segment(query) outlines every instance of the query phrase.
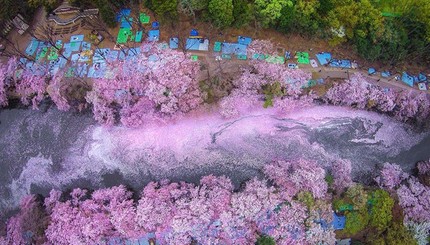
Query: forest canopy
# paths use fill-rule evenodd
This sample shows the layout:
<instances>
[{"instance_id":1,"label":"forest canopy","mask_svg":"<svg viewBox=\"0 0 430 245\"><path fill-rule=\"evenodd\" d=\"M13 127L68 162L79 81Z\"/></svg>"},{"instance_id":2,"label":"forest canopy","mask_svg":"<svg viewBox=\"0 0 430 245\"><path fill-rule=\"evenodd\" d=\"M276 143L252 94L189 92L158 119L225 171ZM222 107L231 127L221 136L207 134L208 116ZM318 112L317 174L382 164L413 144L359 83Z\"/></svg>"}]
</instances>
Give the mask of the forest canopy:
<instances>
[{"instance_id":1,"label":"forest canopy","mask_svg":"<svg viewBox=\"0 0 430 245\"><path fill-rule=\"evenodd\" d=\"M353 44L360 55L370 61L378 60L391 64L408 59L415 61L423 60L429 63L430 59L430 1L424 0L295 0L211 0L203 1L187 0L175 0L153 1L147 0L147 6L157 12L165 6L178 6L177 10L198 20L209 21L218 27L223 28L231 26L239 27L249 25L259 28L272 28L285 33L295 33L306 36L327 39L334 46L347 42Z\"/></svg>"}]
</instances>

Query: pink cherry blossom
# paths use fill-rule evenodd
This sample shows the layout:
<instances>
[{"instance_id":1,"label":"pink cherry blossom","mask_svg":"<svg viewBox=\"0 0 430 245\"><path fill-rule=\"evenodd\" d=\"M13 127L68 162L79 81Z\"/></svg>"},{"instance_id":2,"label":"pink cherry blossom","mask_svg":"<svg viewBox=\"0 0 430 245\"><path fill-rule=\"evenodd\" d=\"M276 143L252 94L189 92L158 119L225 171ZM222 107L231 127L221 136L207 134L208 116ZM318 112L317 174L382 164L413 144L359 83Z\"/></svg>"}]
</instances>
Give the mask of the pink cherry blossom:
<instances>
[{"instance_id":1,"label":"pink cherry blossom","mask_svg":"<svg viewBox=\"0 0 430 245\"><path fill-rule=\"evenodd\" d=\"M419 174L424 175L429 175L430 173L430 159L426 161L422 161L417 164L417 166Z\"/></svg>"},{"instance_id":2,"label":"pink cherry blossom","mask_svg":"<svg viewBox=\"0 0 430 245\"><path fill-rule=\"evenodd\" d=\"M328 186L325 180L325 170L315 162L302 159L298 159L297 161L288 162L284 161L279 161L269 164L264 167L264 171L265 175L279 186L286 196L287 200L291 200L292 197L296 195L299 191L306 190L311 192L315 198L322 198L326 195Z\"/></svg>"},{"instance_id":3,"label":"pink cherry blossom","mask_svg":"<svg viewBox=\"0 0 430 245\"><path fill-rule=\"evenodd\" d=\"M352 185L351 172L352 169L351 162L347 160L342 160L340 159L335 161L332 165L332 173L334 180L333 186L339 194L343 192L344 190Z\"/></svg>"},{"instance_id":4,"label":"pink cherry blossom","mask_svg":"<svg viewBox=\"0 0 430 245\"><path fill-rule=\"evenodd\" d=\"M399 205L403 208L405 216L405 220L409 220L417 222L430 222L430 187L422 185L418 180L414 178L410 178L406 184L402 184L398 190L397 188L397 193L399 200Z\"/></svg>"},{"instance_id":5,"label":"pink cherry blossom","mask_svg":"<svg viewBox=\"0 0 430 245\"><path fill-rule=\"evenodd\" d=\"M15 75L15 71L17 67L17 61L16 57L12 57L14 58L10 58L6 64L0 63L0 107L9 105L8 104L8 100L6 90L7 92L7 87L11 84L7 84L6 81L8 80L10 81L14 79Z\"/></svg>"},{"instance_id":6,"label":"pink cherry blossom","mask_svg":"<svg viewBox=\"0 0 430 245\"><path fill-rule=\"evenodd\" d=\"M393 189L399 186L403 180L408 179L409 175L403 171L399 165L395 164L385 163L381 171L380 170L380 175L375 179L380 187L391 189Z\"/></svg>"},{"instance_id":7,"label":"pink cherry blossom","mask_svg":"<svg viewBox=\"0 0 430 245\"><path fill-rule=\"evenodd\" d=\"M154 44L145 44L142 48L145 52L132 60L121 61L110 65L109 69L113 72L113 77L109 78L94 79L93 90L87 94L87 101L93 105L93 111L95 119L100 122L111 126L115 121L115 116L119 116L122 123L128 126L138 126L150 121L154 118L170 117L176 114L186 113L198 107L203 101L200 91L197 76L199 69L198 63L192 61L188 55L183 53L168 49L162 49Z\"/></svg>"},{"instance_id":8,"label":"pink cherry blossom","mask_svg":"<svg viewBox=\"0 0 430 245\"><path fill-rule=\"evenodd\" d=\"M50 81L50 83L47 89L48 94L59 110L66 111L67 111L71 108L66 98L62 95L62 91L61 87L63 78L64 77L64 73L58 72Z\"/></svg>"},{"instance_id":9,"label":"pink cherry blossom","mask_svg":"<svg viewBox=\"0 0 430 245\"><path fill-rule=\"evenodd\" d=\"M22 74L20 79L16 83L16 90L21 98L21 102L25 105L29 105L31 101L32 109L38 109L39 104L45 97L46 90L47 84L46 77L35 74L31 71L25 69Z\"/></svg>"},{"instance_id":10,"label":"pink cherry blossom","mask_svg":"<svg viewBox=\"0 0 430 245\"><path fill-rule=\"evenodd\" d=\"M324 98L328 102L335 105L345 105L361 109L372 109L392 115L399 120L404 121L415 121L419 123L426 123L430 115L430 99L428 94L411 90L407 91L395 92L391 90L385 90L378 86L372 85L361 74L354 74L351 79L342 83L338 83L328 90Z\"/></svg>"}]
</instances>

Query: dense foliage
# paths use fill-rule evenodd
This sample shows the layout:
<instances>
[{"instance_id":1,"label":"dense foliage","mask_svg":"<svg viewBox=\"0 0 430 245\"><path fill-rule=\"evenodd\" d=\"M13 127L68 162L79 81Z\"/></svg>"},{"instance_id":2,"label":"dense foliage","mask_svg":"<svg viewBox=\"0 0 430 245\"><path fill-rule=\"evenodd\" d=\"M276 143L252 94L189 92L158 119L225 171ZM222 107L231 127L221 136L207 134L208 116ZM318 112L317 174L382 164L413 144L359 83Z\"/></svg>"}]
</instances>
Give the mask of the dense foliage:
<instances>
[{"instance_id":1,"label":"dense foliage","mask_svg":"<svg viewBox=\"0 0 430 245\"><path fill-rule=\"evenodd\" d=\"M352 184L344 193L332 194L323 180L326 173L316 162L300 159L295 161L276 161L269 164L264 169L265 179L252 179L243 184L239 190L235 190L230 180L225 177L208 176L202 177L198 185L184 182L172 183L165 181L148 183L139 196L137 201L132 199L132 192L121 186L102 189L91 192L79 188L65 194L53 189L43 202L30 195L23 199L20 212L7 222L7 236L0 237L0 241L9 244L98 244L113 241L127 243L154 233L158 244L334 244L336 236L330 225L333 215L333 210L346 216L346 227L336 235L352 236L366 229L367 235L361 240L367 244L424 244L429 235L428 204L428 197L424 197L420 200L413 200L405 196L414 196L417 192L416 187L409 186L411 193L403 193L401 186L398 192L400 204L406 214L404 224L401 217L394 218L393 207L397 198L395 194L381 189L370 189L358 184ZM429 193L428 187L421 187L421 191ZM409 209L419 207L420 212L415 212ZM381 171L381 175L387 175L387 171ZM322 226L323 222L329 226Z\"/></svg>"},{"instance_id":2,"label":"dense foliage","mask_svg":"<svg viewBox=\"0 0 430 245\"><path fill-rule=\"evenodd\" d=\"M430 61L430 7L430 2L425 0L414 0L410 1L402 0L391 1L383 0L245 0L217 0L203 1L185 0L166 0L162 1L147 1L147 5L158 14L162 10L169 14L177 11L175 7L179 3L179 11L195 18L199 18L203 20L211 20L217 27L252 25L265 28L270 27L286 33L295 33L326 38L331 44L336 45L346 42L354 44L359 54L370 61L381 60L393 64L401 60L410 59Z\"/></svg>"},{"instance_id":3,"label":"dense foliage","mask_svg":"<svg viewBox=\"0 0 430 245\"><path fill-rule=\"evenodd\" d=\"M209 3L208 8L210 15L213 20L214 24L219 27L225 27L231 25L233 21L233 4L232 0L211 0Z\"/></svg>"}]
</instances>

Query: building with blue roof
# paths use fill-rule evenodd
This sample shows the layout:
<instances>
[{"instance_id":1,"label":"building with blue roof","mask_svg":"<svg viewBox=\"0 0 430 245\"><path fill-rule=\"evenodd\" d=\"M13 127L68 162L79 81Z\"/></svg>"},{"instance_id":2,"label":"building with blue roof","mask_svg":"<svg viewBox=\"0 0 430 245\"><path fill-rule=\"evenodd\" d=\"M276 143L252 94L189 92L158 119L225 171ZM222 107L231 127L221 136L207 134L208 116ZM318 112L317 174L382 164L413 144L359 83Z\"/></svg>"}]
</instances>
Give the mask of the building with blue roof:
<instances>
[{"instance_id":1,"label":"building with blue roof","mask_svg":"<svg viewBox=\"0 0 430 245\"><path fill-rule=\"evenodd\" d=\"M251 44L252 40L253 39L249 37L239 36L238 39L238 43L244 45L248 46L249 45Z\"/></svg>"},{"instance_id":2,"label":"building with blue roof","mask_svg":"<svg viewBox=\"0 0 430 245\"><path fill-rule=\"evenodd\" d=\"M34 38L32 38L32 39L27 47L25 51L26 55L30 56L34 55L34 54L38 48L40 42Z\"/></svg>"},{"instance_id":3,"label":"building with blue roof","mask_svg":"<svg viewBox=\"0 0 430 245\"><path fill-rule=\"evenodd\" d=\"M160 32L159 30L151 30L149 31L148 32L148 41L157 41L159 40Z\"/></svg>"}]
</instances>

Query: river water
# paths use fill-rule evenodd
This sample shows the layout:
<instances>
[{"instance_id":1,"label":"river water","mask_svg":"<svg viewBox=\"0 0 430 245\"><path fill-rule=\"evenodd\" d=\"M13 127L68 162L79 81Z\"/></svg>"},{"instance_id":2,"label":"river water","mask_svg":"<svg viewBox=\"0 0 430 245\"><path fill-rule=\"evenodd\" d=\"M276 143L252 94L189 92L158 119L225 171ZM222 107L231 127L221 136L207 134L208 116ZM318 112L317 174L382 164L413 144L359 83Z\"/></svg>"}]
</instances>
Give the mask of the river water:
<instances>
[{"instance_id":1,"label":"river water","mask_svg":"<svg viewBox=\"0 0 430 245\"><path fill-rule=\"evenodd\" d=\"M141 129L129 129L121 127L106 128L96 124L88 113L84 115L60 112L54 109L43 111L36 111L16 109L0 111L0 216L4 217L10 211L17 207L21 197L29 193L39 193L45 195L53 188L66 190L77 187L90 188L97 188L121 184L125 184L139 190L149 181L167 179L197 182L200 176L208 174L224 174L230 177L237 187L244 180L261 175L261 167L266 163L276 159L293 159L301 157L317 160L323 167L329 167L331 162L336 158L349 159L353 165L353 175L356 180L369 181L373 168L387 161L398 163L406 170L410 170L416 161L430 159L430 132L419 132L406 125L379 114L341 107L315 106L280 116L270 109L260 109L235 119L225 120L217 114L202 115L185 118L165 125L147 126Z\"/></svg>"}]
</instances>

